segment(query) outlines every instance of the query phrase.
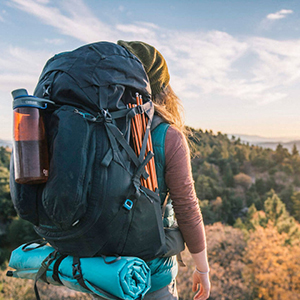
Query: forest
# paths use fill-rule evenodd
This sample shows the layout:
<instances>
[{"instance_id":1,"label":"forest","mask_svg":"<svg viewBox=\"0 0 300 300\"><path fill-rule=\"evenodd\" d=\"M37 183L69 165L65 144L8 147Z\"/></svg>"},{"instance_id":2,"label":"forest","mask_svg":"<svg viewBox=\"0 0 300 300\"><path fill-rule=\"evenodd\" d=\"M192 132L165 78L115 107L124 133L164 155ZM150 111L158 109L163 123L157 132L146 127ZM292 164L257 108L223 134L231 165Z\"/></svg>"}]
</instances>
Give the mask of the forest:
<instances>
[{"instance_id":1,"label":"forest","mask_svg":"<svg viewBox=\"0 0 300 300\"><path fill-rule=\"evenodd\" d=\"M280 144L273 150L244 143L238 138L230 138L225 134L188 128L192 162L192 170L197 194L206 229L208 254L211 270L210 274L212 286L210 299L220 300L291 299L300 299L300 154L295 144L291 153ZM11 250L23 243L36 238L33 228L30 224L18 218L11 202L9 190L9 165L11 150L0 146L0 262L1 268L0 277L0 299L34 299L33 285L32 281L7 278L5 272ZM186 251L182 254L187 267L179 267L178 288L180 300L190 300L194 297L191 288L191 276L193 269L190 255ZM47 295L47 299L92 299L89 295L41 284L41 296Z\"/></svg>"}]
</instances>

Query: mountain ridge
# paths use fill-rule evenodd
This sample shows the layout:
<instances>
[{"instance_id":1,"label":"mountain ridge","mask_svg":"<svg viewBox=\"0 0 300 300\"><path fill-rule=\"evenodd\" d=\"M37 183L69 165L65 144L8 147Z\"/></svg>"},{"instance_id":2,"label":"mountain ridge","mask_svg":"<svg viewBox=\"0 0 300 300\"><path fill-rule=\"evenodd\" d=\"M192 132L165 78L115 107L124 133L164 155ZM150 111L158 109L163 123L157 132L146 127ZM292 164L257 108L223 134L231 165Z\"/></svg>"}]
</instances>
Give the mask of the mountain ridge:
<instances>
[{"instance_id":1,"label":"mountain ridge","mask_svg":"<svg viewBox=\"0 0 300 300\"><path fill-rule=\"evenodd\" d=\"M275 150L278 144L280 144L285 148L287 148L290 152L295 144L298 150L300 150L300 137L266 137L261 136L257 135L237 134L226 134L229 139L235 138L236 139L240 138L240 140L244 143L248 143L251 145L253 145L265 148L269 148L273 150ZM7 147L12 148L13 142L12 140L8 140L0 139L0 147Z\"/></svg>"},{"instance_id":2,"label":"mountain ridge","mask_svg":"<svg viewBox=\"0 0 300 300\"><path fill-rule=\"evenodd\" d=\"M228 138L231 139L234 135L235 139L241 138L239 139L244 143L248 143L251 145L253 145L265 148L269 148L273 150L277 150L276 149L279 143L280 144L285 148L286 148L291 152L293 148L294 144L300 151L300 137L264 137L256 135L236 134L227 134Z\"/></svg>"}]
</instances>

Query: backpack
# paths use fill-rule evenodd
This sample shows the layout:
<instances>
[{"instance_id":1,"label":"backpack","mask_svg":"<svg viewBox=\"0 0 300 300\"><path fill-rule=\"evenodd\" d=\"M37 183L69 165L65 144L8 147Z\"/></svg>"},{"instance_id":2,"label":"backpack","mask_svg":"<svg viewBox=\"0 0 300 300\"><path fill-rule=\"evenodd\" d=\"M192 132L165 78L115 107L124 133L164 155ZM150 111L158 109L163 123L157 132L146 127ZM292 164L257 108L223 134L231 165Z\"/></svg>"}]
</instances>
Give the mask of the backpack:
<instances>
[{"instance_id":1,"label":"backpack","mask_svg":"<svg viewBox=\"0 0 300 300\"><path fill-rule=\"evenodd\" d=\"M162 216L161 202L158 189L153 192L140 184L140 177L148 178L144 167L154 154L150 152L145 156L146 138L149 134L154 112L149 81L141 62L125 48L110 42L98 42L81 47L73 51L61 53L48 60L41 74L33 96L54 101L56 106L45 110L44 119L46 128L50 161L49 177L47 183L32 185L16 183L14 179L14 159L12 154L10 184L12 200L19 216L35 225L36 232L62 254L78 257L89 257L97 255L110 255L135 256L147 260L164 255L167 251ZM148 121L141 153L138 157L132 148L130 124L132 118L139 114L146 114ZM129 108L129 103L136 104L136 92L142 96L144 104Z\"/></svg>"}]
</instances>

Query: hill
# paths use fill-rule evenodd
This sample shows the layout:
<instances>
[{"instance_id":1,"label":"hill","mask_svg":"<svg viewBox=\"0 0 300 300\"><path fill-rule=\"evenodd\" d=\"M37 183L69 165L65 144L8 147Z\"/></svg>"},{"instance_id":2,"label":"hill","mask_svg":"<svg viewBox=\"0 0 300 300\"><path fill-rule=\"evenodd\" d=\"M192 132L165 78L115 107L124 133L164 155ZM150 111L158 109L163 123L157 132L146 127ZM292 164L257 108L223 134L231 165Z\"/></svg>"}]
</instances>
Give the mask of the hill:
<instances>
[{"instance_id":1,"label":"hill","mask_svg":"<svg viewBox=\"0 0 300 300\"><path fill-rule=\"evenodd\" d=\"M191 133L189 137L192 153L192 170L195 183L195 189L198 197L201 203L203 214L206 223L213 223L217 221L221 221L232 225L238 217L246 211L253 203L258 210L264 209L264 203L268 196L268 192L272 190L276 192L285 204L289 213L295 214L295 209L292 200L293 194L300 191L300 157L298 149L300 149L300 142L298 141L280 144L270 143L264 143L267 148L256 145L243 143L241 139L236 137L229 137L225 134L219 133L215 134L211 131L196 130L190 127ZM1 154L3 182L9 182L4 177L9 175L9 169L8 171L10 151L1 146ZM13 209L12 205L4 211L11 212ZM293 154L290 149L296 144ZM4 218L10 218L9 214L1 217ZM6 145L8 141L2 141ZM276 150L272 149L276 144ZM8 202L5 204L9 206Z\"/></svg>"},{"instance_id":2,"label":"hill","mask_svg":"<svg viewBox=\"0 0 300 300\"><path fill-rule=\"evenodd\" d=\"M13 142L10 140L4 140L0 139L0 147L7 147L12 148Z\"/></svg>"},{"instance_id":3,"label":"hill","mask_svg":"<svg viewBox=\"0 0 300 300\"><path fill-rule=\"evenodd\" d=\"M300 149L300 140L294 140L296 141L284 142L263 142L255 144L257 145L264 148L269 148L273 150L277 150L276 149L279 143L280 144L285 148L288 149L291 154L291 152L295 144L297 148Z\"/></svg>"},{"instance_id":4,"label":"hill","mask_svg":"<svg viewBox=\"0 0 300 300\"><path fill-rule=\"evenodd\" d=\"M230 138L225 134L219 133L215 135L210 131L195 130L191 128L191 134L189 138L192 156L192 170L195 183L195 188L206 227L208 255L211 266L211 276L212 284L211 299L258 299L263 295L264 299L274 299L274 293L280 294L280 299L297 299L292 295L299 295L300 253L299 247L300 235L300 157L297 147L291 153L282 145L276 146L276 150L268 149L258 146L243 143L240 138ZM21 244L37 238L31 224L17 218L9 194L9 187L8 183L10 150L0 146L0 177L2 181L0 185L0 222L2 230L0 234L0 266L9 256L9 251ZM193 299L193 294L190 287L190 279L194 270L194 262L189 263L190 256L184 256L187 267L180 274L178 278L178 288L181 299ZM21 299L24 293L22 289L16 289L14 280L11 285L11 291L20 291L21 297L10 297L6 282L4 295L5 299ZM0 270L0 292L3 284ZM276 267L274 272L274 266L269 261L276 261ZM64 298L60 295L52 299Z\"/></svg>"},{"instance_id":5,"label":"hill","mask_svg":"<svg viewBox=\"0 0 300 300\"><path fill-rule=\"evenodd\" d=\"M239 138L243 143L258 146L265 148L269 148L273 150L276 150L277 145L280 144L285 148L286 148L291 152L295 143L298 149L300 149L300 138L298 137L291 138L285 137L277 137L271 138L254 135L233 134L228 134L228 136L231 140L232 137Z\"/></svg>"}]
</instances>

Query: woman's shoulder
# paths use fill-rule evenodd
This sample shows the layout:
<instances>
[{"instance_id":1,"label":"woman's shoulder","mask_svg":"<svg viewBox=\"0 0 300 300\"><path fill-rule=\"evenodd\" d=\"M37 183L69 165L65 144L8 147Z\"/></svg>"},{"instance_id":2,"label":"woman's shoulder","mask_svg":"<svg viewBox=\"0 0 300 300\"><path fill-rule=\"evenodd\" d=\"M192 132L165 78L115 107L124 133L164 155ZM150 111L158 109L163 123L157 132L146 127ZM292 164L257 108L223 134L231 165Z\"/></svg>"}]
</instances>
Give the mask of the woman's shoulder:
<instances>
[{"instance_id":1,"label":"woman's shoulder","mask_svg":"<svg viewBox=\"0 0 300 300\"><path fill-rule=\"evenodd\" d=\"M166 134L165 145L165 150L166 160L171 159L176 156L179 159L186 156L187 155L189 155L189 150L186 138L184 134L176 127L171 125L168 129Z\"/></svg>"},{"instance_id":2,"label":"woman's shoulder","mask_svg":"<svg viewBox=\"0 0 300 300\"><path fill-rule=\"evenodd\" d=\"M167 130L166 137L166 143L178 143L182 144L187 145L186 140L186 138L183 132L176 127L172 125L170 125Z\"/></svg>"}]
</instances>

